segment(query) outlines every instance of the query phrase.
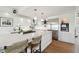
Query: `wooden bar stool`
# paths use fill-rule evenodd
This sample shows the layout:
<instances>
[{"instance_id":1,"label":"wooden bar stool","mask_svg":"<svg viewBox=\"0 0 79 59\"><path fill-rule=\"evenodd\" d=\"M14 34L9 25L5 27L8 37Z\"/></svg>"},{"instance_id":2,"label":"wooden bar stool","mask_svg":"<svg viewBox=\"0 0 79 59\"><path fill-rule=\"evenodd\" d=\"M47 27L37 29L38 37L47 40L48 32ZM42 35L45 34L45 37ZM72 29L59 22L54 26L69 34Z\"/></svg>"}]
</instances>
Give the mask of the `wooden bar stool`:
<instances>
[{"instance_id":1,"label":"wooden bar stool","mask_svg":"<svg viewBox=\"0 0 79 59\"><path fill-rule=\"evenodd\" d=\"M14 45L8 46L4 46L5 53L19 53L23 51L28 45L28 41L26 40L27 41L23 41L12 44ZM27 53L27 50L26 51Z\"/></svg>"},{"instance_id":2,"label":"wooden bar stool","mask_svg":"<svg viewBox=\"0 0 79 59\"><path fill-rule=\"evenodd\" d=\"M38 36L33 38L32 37L31 48L31 53L41 53L41 37L43 36ZM39 49L36 49L37 46Z\"/></svg>"}]
</instances>

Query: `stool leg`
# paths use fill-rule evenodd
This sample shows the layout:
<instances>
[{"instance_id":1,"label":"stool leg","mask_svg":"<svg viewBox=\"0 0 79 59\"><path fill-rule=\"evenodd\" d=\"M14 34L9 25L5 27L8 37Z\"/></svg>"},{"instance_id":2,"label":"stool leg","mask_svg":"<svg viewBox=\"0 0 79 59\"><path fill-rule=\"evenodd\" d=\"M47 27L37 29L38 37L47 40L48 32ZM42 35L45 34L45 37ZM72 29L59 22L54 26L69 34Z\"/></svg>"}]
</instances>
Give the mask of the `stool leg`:
<instances>
[{"instance_id":1,"label":"stool leg","mask_svg":"<svg viewBox=\"0 0 79 59\"><path fill-rule=\"evenodd\" d=\"M4 49L7 49L7 46L4 46Z\"/></svg>"},{"instance_id":2,"label":"stool leg","mask_svg":"<svg viewBox=\"0 0 79 59\"><path fill-rule=\"evenodd\" d=\"M31 54L32 52L32 44L31 46Z\"/></svg>"},{"instance_id":3,"label":"stool leg","mask_svg":"<svg viewBox=\"0 0 79 59\"><path fill-rule=\"evenodd\" d=\"M27 48L26 46L25 51L27 54Z\"/></svg>"},{"instance_id":4,"label":"stool leg","mask_svg":"<svg viewBox=\"0 0 79 59\"><path fill-rule=\"evenodd\" d=\"M40 47L39 45L40 52L41 54L41 40L40 42Z\"/></svg>"}]
</instances>

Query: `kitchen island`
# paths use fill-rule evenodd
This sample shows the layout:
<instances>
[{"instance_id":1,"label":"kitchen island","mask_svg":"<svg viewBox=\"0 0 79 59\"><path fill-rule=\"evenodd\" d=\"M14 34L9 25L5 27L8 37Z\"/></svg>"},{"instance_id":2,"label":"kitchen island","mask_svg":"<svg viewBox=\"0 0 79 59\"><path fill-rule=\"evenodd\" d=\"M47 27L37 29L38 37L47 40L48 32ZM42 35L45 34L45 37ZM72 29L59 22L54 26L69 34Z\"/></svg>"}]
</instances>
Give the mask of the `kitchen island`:
<instances>
[{"instance_id":1,"label":"kitchen island","mask_svg":"<svg viewBox=\"0 0 79 59\"><path fill-rule=\"evenodd\" d=\"M0 35L0 49L1 49L5 46L10 46L15 43L23 41L28 40L28 42L31 42L33 37L35 37L41 35L42 35L41 44L41 51L43 51L47 46L48 48L48 46L52 41L52 32L51 31L43 30L36 30L35 32L26 34L21 33L21 34L16 33L14 34L4 34L4 38L3 35ZM29 47L27 52L29 53L30 52L30 48Z\"/></svg>"}]
</instances>

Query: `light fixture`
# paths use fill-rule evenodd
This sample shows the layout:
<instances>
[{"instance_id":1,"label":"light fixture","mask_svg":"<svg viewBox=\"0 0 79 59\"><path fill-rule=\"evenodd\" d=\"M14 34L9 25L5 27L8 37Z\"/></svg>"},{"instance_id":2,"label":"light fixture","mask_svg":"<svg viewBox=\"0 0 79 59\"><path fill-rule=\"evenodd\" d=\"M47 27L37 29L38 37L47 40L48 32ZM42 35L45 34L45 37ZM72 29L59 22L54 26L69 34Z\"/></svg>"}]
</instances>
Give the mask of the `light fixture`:
<instances>
[{"instance_id":1,"label":"light fixture","mask_svg":"<svg viewBox=\"0 0 79 59\"><path fill-rule=\"evenodd\" d=\"M44 19L41 19L41 21L44 21Z\"/></svg>"},{"instance_id":2,"label":"light fixture","mask_svg":"<svg viewBox=\"0 0 79 59\"><path fill-rule=\"evenodd\" d=\"M34 20L37 20L37 17L34 17Z\"/></svg>"},{"instance_id":3,"label":"light fixture","mask_svg":"<svg viewBox=\"0 0 79 59\"><path fill-rule=\"evenodd\" d=\"M44 13L42 11L41 13L41 21L44 21L43 17Z\"/></svg>"},{"instance_id":4,"label":"light fixture","mask_svg":"<svg viewBox=\"0 0 79 59\"><path fill-rule=\"evenodd\" d=\"M37 16L36 13L37 9L34 9L34 14L35 14L33 19L36 20L37 20Z\"/></svg>"},{"instance_id":5,"label":"light fixture","mask_svg":"<svg viewBox=\"0 0 79 59\"><path fill-rule=\"evenodd\" d=\"M34 9L34 13L33 24L36 25L37 19L38 19L36 13L37 13L37 9Z\"/></svg>"},{"instance_id":6,"label":"light fixture","mask_svg":"<svg viewBox=\"0 0 79 59\"><path fill-rule=\"evenodd\" d=\"M43 24L47 24L47 20L48 21L46 17L45 19L45 16L43 12L41 12L41 19L42 17L41 21L45 23Z\"/></svg>"},{"instance_id":7,"label":"light fixture","mask_svg":"<svg viewBox=\"0 0 79 59\"><path fill-rule=\"evenodd\" d=\"M17 9L13 8L12 11L13 14L16 14L17 13Z\"/></svg>"},{"instance_id":8,"label":"light fixture","mask_svg":"<svg viewBox=\"0 0 79 59\"><path fill-rule=\"evenodd\" d=\"M34 9L34 11L37 11L37 9Z\"/></svg>"}]
</instances>

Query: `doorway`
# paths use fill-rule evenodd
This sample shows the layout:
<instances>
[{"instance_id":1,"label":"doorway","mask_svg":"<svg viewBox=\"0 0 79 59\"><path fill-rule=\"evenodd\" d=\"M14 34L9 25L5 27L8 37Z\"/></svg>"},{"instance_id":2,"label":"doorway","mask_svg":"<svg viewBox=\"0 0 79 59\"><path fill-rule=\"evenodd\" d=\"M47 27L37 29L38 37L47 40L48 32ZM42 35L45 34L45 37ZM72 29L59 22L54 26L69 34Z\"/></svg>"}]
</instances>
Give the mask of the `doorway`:
<instances>
[{"instance_id":1,"label":"doorway","mask_svg":"<svg viewBox=\"0 0 79 59\"><path fill-rule=\"evenodd\" d=\"M58 37L59 25L59 18L52 18L54 19L49 19L48 22L50 24L50 28L52 32L52 40L54 40L58 41Z\"/></svg>"},{"instance_id":2,"label":"doorway","mask_svg":"<svg viewBox=\"0 0 79 59\"><path fill-rule=\"evenodd\" d=\"M75 22L75 52L78 53L79 53L79 17L76 17Z\"/></svg>"}]
</instances>

